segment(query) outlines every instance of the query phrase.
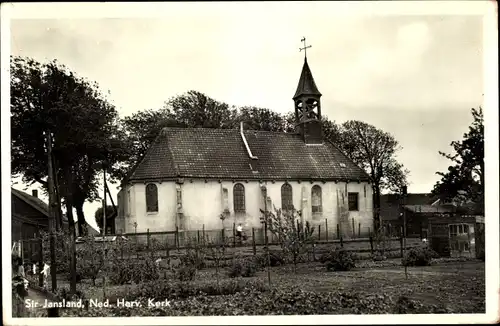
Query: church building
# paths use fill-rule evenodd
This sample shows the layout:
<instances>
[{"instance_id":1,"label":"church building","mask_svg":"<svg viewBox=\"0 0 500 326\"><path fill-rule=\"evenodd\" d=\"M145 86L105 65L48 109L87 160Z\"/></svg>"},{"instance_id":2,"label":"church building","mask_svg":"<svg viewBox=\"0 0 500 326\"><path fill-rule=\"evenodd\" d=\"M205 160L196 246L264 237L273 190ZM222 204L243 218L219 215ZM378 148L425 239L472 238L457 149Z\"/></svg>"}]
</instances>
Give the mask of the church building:
<instances>
[{"instance_id":1,"label":"church building","mask_svg":"<svg viewBox=\"0 0 500 326\"><path fill-rule=\"evenodd\" d=\"M321 122L321 94L316 85L306 58L293 100L295 112L296 128L294 133L245 130L242 124L240 129L164 128L150 147L142 160L124 181L118 195L119 211L116 221L116 230L121 233L170 231L221 230L222 226L230 231L235 223L241 223L246 231L252 228L262 228L260 221L261 209L274 207L286 209L293 208L301 211L301 218L313 224L321 224L323 228L327 220L330 234L336 234L338 224L344 238L360 232L365 237L373 226L372 188L367 174L340 151L337 146L323 138ZM221 215L226 218L222 222Z\"/></svg>"}]
</instances>

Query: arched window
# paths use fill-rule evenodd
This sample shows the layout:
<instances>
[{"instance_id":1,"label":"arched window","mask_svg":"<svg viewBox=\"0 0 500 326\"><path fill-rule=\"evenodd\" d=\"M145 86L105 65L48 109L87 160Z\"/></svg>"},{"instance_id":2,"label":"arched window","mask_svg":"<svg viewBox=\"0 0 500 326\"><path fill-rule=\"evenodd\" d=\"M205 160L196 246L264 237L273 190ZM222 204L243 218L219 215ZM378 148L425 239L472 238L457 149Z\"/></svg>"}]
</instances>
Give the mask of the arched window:
<instances>
[{"instance_id":1,"label":"arched window","mask_svg":"<svg viewBox=\"0 0 500 326\"><path fill-rule=\"evenodd\" d=\"M293 200L292 187L290 184L286 183L281 187L281 208L284 210L292 210L293 208Z\"/></svg>"},{"instance_id":2,"label":"arched window","mask_svg":"<svg viewBox=\"0 0 500 326\"><path fill-rule=\"evenodd\" d=\"M146 204L147 212L158 212L158 195L157 186L154 184L148 184L146 187Z\"/></svg>"},{"instance_id":3,"label":"arched window","mask_svg":"<svg viewBox=\"0 0 500 326\"><path fill-rule=\"evenodd\" d=\"M240 183L238 183L234 185L233 190L233 198L234 212L237 213L244 213L245 211L245 190L244 186Z\"/></svg>"},{"instance_id":4,"label":"arched window","mask_svg":"<svg viewBox=\"0 0 500 326\"><path fill-rule=\"evenodd\" d=\"M312 213L321 213L322 211L322 190L320 186L315 184L312 188L311 193L311 201Z\"/></svg>"}]
</instances>

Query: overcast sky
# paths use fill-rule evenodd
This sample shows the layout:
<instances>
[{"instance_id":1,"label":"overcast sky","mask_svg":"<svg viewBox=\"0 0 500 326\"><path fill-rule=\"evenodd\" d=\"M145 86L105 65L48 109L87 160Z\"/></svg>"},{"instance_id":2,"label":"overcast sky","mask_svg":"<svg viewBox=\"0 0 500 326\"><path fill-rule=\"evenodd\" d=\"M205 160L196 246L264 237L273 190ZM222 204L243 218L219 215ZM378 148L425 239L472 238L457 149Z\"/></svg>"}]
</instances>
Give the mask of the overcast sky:
<instances>
[{"instance_id":1,"label":"overcast sky","mask_svg":"<svg viewBox=\"0 0 500 326\"><path fill-rule=\"evenodd\" d=\"M336 2L260 4L237 3L227 4L175 3L167 4L159 18L13 20L11 24L11 53L44 61L56 59L78 74L98 83L110 96L122 117L141 110L159 108L166 99L192 89L233 105L255 105L284 113L293 109L293 98L305 55L299 51L303 35L312 47L307 52L309 64L318 87L322 94L322 112L339 123L352 119L364 121L394 135L403 148L397 158L411 171L409 193L429 192L439 177L434 172L445 170L450 163L437 152L450 150L450 142L461 138L472 120L470 109L481 105L483 100L483 42L482 17L471 15L365 15L338 15ZM87 204L85 211L88 219L92 220L97 204Z\"/></svg>"}]
</instances>

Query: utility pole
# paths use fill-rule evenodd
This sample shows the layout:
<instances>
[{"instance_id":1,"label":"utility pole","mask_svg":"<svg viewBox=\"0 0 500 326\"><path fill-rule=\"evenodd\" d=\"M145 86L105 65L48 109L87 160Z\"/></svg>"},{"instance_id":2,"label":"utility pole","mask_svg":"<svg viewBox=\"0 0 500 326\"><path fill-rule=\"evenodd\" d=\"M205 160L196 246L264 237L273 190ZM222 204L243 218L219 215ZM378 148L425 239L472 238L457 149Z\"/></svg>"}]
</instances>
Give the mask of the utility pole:
<instances>
[{"instance_id":1,"label":"utility pole","mask_svg":"<svg viewBox=\"0 0 500 326\"><path fill-rule=\"evenodd\" d=\"M407 186L403 186L402 193L403 191L403 199L402 197L403 205L403 251L405 257L406 255L406 238L407 234L406 225L406 211L404 205L405 207L407 192ZM407 266L407 264L403 264L405 265L405 278L408 279Z\"/></svg>"},{"instance_id":2,"label":"utility pole","mask_svg":"<svg viewBox=\"0 0 500 326\"><path fill-rule=\"evenodd\" d=\"M49 209L49 221L50 243L50 270L52 285L52 291L55 291L57 288L56 261L55 252L55 211L57 205L55 201L56 197L55 195L54 180L54 173L52 157L52 134L49 129L46 133L46 141L48 164L48 175Z\"/></svg>"},{"instance_id":3,"label":"utility pole","mask_svg":"<svg viewBox=\"0 0 500 326\"><path fill-rule=\"evenodd\" d=\"M103 228L102 232L103 238L103 263L105 266L106 260L106 210L107 206L106 205L106 174L107 162L103 162L103 179L104 187L103 208ZM105 298L106 296L106 278L107 277L103 276L103 292Z\"/></svg>"}]
</instances>

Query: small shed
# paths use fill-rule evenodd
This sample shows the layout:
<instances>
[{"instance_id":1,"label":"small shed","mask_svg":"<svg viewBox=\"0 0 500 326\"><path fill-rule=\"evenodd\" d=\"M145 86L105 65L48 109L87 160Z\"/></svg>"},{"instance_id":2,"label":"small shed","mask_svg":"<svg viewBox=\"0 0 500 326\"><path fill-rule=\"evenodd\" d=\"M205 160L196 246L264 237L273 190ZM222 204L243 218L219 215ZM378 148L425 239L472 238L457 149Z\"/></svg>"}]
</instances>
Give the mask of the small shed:
<instances>
[{"instance_id":1,"label":"small shed","mask_svg":"<svg viewBox=\"0 0 500 326\"><path fill-rule=\"evenodd\" d=\"M485 229L484 216L480 216L456 214L437 214L428 218L429 234L429 240L431 248L443 257L457 257L461 256L477 258L484 254Z\"/></svg>"}]
</instances>

